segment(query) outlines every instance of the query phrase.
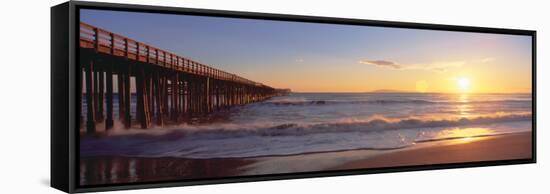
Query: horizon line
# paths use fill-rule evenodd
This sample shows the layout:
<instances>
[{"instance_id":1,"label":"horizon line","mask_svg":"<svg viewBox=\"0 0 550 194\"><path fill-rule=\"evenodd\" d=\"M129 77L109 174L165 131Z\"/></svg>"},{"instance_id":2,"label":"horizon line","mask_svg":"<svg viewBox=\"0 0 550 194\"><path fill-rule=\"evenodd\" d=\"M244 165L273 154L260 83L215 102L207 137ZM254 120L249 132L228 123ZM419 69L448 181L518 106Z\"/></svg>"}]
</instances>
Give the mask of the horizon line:
<instances>
[{"instance_id":1,"label":"horizon line","mask_svg":"<svg viewBox=\"0 0 550 194\"><path fill-rule=\"evenodd\" d=\"M367 91L363 92L345 91L338 92L338 91L333 92L331 91L326 92L320 91L292 91L289 93L389 93L387 94L396 93L400 93L429 94L533 94L533 92L468 92L464 93L460 92L423 92L405 91L385 92Z\"/></svg>"}]
</instances>

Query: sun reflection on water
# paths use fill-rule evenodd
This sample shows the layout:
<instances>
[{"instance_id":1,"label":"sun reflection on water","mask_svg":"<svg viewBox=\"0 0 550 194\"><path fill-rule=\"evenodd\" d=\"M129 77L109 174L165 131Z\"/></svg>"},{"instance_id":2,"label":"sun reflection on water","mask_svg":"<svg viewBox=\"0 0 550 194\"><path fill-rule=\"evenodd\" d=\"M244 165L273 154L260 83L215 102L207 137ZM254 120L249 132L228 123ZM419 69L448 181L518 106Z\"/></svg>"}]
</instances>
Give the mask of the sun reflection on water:
<instances>
[{"instance_id":1,"label":"sun reflection on water","mask_svg":"<svg viewBox=\"0 0 550 194\"><path fill-rule=\"evenodd\" d=\"M437 133L438 138L455 138L464 137L462 138L475 137L489 135L493 134L494 130L487 128L453 128L451 129L443 130Z\"/></svg>"},{"instance_id":2,"label":"sun reflection on water","mask_svg":"<svg viewBox=\"0 0 550 194\"><path fill-rule=\"evenodd\" d=\"M494 130L487 128L472 127L470 128L452 128L434 132L428 135L431 139L448 139L453 141L447 141L445 142L455 144L459 143L461 144L464 143L468 143L484 138L485 136L492 135L494 134Z\"/></svg>"},{"instance_id":3,"label":"sun reflection on water","mask_svg":"<svg viewBox=\"0 0 550 194\"><path fill-rule=\"evenodd\" d=\"M466 118L472 116L470 113L472 110L472 106L473 105L469 104L470 100L469 95L464 93L458 96L458 101L459 103L456 108L458 109L460 119L461 118Z\"/></svg>"},{"instance_id":4,"label":"sun reflection on water","mask_svg":"<svg viewBox=\"0 0 550 194\"><path fill-rule=\"evenodd\" d=\"M456 139L456 141L454 143L456 144L469 143L473 141L478 138L480 137L465 137L463 138Z\"/></svg>"}]
</instances>

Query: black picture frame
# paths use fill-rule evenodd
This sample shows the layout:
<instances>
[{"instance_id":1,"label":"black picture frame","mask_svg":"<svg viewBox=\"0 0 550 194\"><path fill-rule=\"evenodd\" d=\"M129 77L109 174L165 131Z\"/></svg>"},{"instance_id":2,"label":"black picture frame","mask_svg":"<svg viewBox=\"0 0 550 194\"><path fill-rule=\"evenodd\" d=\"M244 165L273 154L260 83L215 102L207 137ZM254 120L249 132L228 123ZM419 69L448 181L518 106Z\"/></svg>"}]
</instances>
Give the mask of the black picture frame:
<instances>
[{"instance_id":1,"label":"black picture frame","mask_svg":"<svg viewBox=\"0 0 550 194\"><path fill-rule=\"evenodd\" d=\"M151 188L211 184L274 180L367 174L444 169L505 165L536 163L536 44L536 31L526 30L477 27L384 21L293 15L229 11L138 5L92 2L70 1L51 8L51 186L68 193ZM435 30L522 35L532 36L532 128L532 159L507 160L476 162L468 162L456 164L440 164L349 170L261 175L223 178L187 180L183 181L171 181L140 183L131 183L94 186L79 186L78 182L79 146L79 135L75 130L79 122L77 106L79 86L76 80L80 79L77 66L78 52L79 10L83 8L105 10L110 10L176 14L269 20L274 20L351 25Z\"/></svg>"}]
</instances>

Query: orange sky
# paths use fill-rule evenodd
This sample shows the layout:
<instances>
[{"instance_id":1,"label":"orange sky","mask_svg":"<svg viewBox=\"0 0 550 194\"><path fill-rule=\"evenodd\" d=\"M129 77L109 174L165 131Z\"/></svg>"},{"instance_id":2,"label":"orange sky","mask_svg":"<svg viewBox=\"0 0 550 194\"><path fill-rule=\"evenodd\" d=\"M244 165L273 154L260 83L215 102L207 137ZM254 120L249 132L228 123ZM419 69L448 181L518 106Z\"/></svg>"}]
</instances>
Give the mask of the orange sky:
<instances>
[{"instance_id":1,"label":"orange sky","mask_svg":"<svg viewBox=\"0 0 550 194\"><path fill-rule=\"evenodd\" d=\"M273 87L290 89L300 92L365 92L379 90L392 90L416 92L504 93L531 92L531 57L532 41L531 36L394 28L260 20L175 15L89 10L82 10L80 20L158 47L212 66ZM460 87L459 80L466 80L468 87ZM142 20L148 20L147 27L144 31Z\"/></svg>"}]
</instances>

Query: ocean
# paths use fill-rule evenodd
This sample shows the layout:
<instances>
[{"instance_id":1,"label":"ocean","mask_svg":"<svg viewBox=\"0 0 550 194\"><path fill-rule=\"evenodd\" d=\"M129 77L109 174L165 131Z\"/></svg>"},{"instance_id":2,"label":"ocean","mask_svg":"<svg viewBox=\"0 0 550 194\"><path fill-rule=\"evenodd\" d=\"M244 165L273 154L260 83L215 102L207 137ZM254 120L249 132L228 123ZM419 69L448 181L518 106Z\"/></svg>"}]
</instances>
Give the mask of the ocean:
<instances>
[{"instance_id":1,"label":"ocean","mask_svg":"<svg viewBox=\"0 0 550 194\"><path fill-rule=\"evenodd\" d=\"M184 124L146 129L127 129L117 128L100 137L80 137L80 157L107 156L148 157L154 158L167 157L197 159L224 158L240 158L302 154L306 153L338 151L362 149L383 150L392 150L410 147L422 142L459 138L495 135L531 131L532 127L532 94L455 94L393 93L292 93L285 96L274 97L266 101L240 106L211 114L211 123Z\"/></svg>"}]
</instances>

